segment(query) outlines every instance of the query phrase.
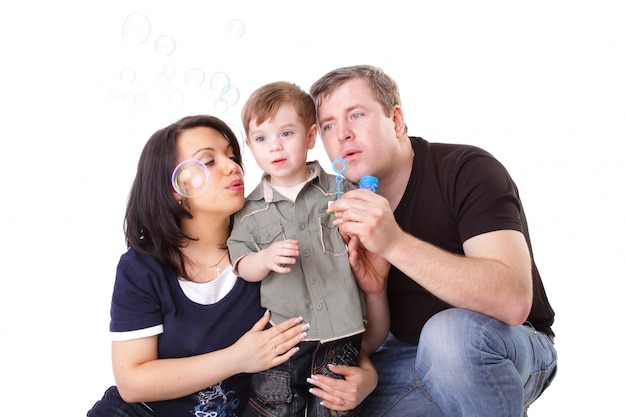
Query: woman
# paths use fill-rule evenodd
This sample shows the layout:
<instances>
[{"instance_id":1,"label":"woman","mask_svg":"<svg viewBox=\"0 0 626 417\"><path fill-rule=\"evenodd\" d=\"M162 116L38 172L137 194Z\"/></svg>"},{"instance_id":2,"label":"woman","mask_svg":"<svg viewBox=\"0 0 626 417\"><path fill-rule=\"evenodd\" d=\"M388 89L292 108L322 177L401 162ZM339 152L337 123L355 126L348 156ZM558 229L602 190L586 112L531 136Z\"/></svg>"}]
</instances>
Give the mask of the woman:
<instances>
[{"instance_id":1,"label":"woman","mask_svg":"<svg viewBox=\"0 0 626 417\"><path fill-rule=\"evenodd\" d=\"M265 330L270 314L260 308L258 283L248 283L233 274L225 244L231 229L231 216L244 206L244 193L242 161L237 138L224 122L212 116L190 116L156 132L148 141L140 157L136 177L129 196L125 220L126 241L129 248L119 261L111 306L112 360L116 386L111 387L86 415L93 417L107 416L240 415L248 400L249 374L273 367L286 361L298 351L297 344L305 337L308 326L296 317ZM353 368L346 379L335 383L320 376L311 382L318 387L314 390L332 410L357 405L376 384L375 370L365 358L362 368ZM206 192L188 199L173 189L170 179L176 165L187 160L200 160L208 169L210 179Z\"/></svg>"}]
</instances>

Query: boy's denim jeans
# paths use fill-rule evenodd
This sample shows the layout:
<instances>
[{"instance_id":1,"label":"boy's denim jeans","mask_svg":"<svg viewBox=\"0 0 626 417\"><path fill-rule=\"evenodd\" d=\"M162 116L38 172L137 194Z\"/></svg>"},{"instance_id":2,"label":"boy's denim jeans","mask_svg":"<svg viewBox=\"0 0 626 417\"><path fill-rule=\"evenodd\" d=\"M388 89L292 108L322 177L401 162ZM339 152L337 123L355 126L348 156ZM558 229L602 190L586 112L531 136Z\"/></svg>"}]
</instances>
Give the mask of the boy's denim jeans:
<instances>
[{"instance_id":1,"label":"boy's denim jeans","mask_svg":"<svg viewBox=\"0 0 626 417\"><path fill-rule=\"evenodd\" d=\"M343 412L332 411L320 405L320 399L309 393L311 386L307 383L306 379L313 374L324 374L341 378L341 376L332 373L328 368L329 364L357 366L362 336L358 335L326 343L321 343L313 341L299 343L300 349L290 360L283 364L252 376L252 391L249 403L244 415L245 417L264 416L304 416L306 411L307 417L357 416L358 410L354 410Z\"/></svg>"},{"instance_id":2,"label":"boy's denim jeans","mask_svg":"<svg viewBox=\"0 0 626 417\"><path fill-rule=\"evenodd\" d=\"M404 417L409 416L434 417L521 417L526 407L535 401L552 380L556 372L556 351L550 337L528 326L509 326L495 319L472 311L460 309L450 309L438 313L429 320L422 331L418 347L398 341L391 334L382 347L373 355L372 360L379 374L378 386L361 406L362 416Z\"/></svg>"}]
</instances>

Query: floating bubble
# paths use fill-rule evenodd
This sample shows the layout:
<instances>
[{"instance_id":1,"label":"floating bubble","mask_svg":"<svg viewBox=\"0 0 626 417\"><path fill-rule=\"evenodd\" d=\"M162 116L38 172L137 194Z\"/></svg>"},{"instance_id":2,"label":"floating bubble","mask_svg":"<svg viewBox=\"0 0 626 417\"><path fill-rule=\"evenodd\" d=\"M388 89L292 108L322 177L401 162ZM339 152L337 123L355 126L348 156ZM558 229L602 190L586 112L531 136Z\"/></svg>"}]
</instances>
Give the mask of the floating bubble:
<instances>
[{"instance_id":1,"label":"floating bubble","mask_svg":"<svg viewBox=\"0 0 626 417\"><path fill-rule=\"evenodd\" d=\"M175 76L176 74L176 70L174 66L172 65L167 65L163 67L161 71L161 74L165 75L168 79L172 80Z\"/></svg>"},{"instance_id":2,"label":"floating bubble","mask_svg":"<svg viewBox=\"0 0 626 417\"><path fill-rule=\"evenodd\" d=\"M129 67L123 68L120 73L120 79L125 82L130 83L131 83L135 80L136 76L135 72L132 68Z\"/></svg>"},{"instance_id":3,"label":"floating bubble","mask_svg":"<svg viewBox=\"0 0 626 417\"><path fill-rule=\"evenodd\" d=\"M217 99L214 104L214 108L217 112L224 113L227 111L230 106L229 105L225 100L220 98L221 99Z\"/></svg>"},{"instance_id":4,"label":"floating bubble","mask_svg":"<svg viewBox=\"0 0 626 417\"><path fill-rule=\"evenodd\" d=\"M242 37L245 32L245 24L239 19L232 19L228 24L227 28L229 35L233 38L238 38Z\"/></svg>"},{"instance_id":5,"label":"floating bubble","mask_svg":"<svg viewBox=\"0 0 626 417\"><path fill-rule=\"evenodd\" d=\"M185 74L185 82L188 86L193 87L200 87L204 83L205 79L205 75L202 70L197 68L193 68L188 70Z\"/></svg>"},{"instance_id":6,"label":"floating bubble","mask_svg":"<svg viewBox=\"0 0 626 417\"><path fill-rule=\"evenodd\" d=\"M231 85L229 76L223 72L215 72L211 77L209 81L210 86L212 90L217 92L220 96L226 93L230 89Z\"/></svg>"},{"instance_id":7,"label":"floating bubble","mask_svg":"<svg viewBox=\"0 0 626 417\"><path fill-rule=\"evenodd\" d=\"M174 170L171 179L172 185L175 191L180 195L187 198L191 198L199 196L207 190L209 183L209 172L205 164L198 160L192 159L181 162Z\"/></svg>"},{"instance_id":8,"label":"floating bubble","mask_svg":"<svg viewBox=\"0 0 626 417\"><path fill-rule=\"evenodd\" d=\"M139 45L145 42L149 37L151 30L151 24L148 18L144 15L140 13L131 13L125 20L122 27L122 34L124 41L131 45Z\"/></svg>"},{"instance_id":9,"label":"floating bubble","mask_svg":"<svg viewBox=\"0 0 626 417\"><path fill-rule=\"evenodd\" d=\"M124 93L122 98L124 102L130 104L134 104L135 102L135 94L132 92L128 91Z\"/></svg>"},{"instance_id":10,"label":"floating bubble","mask_svg":"<svg viewBox=\"0 0 626 417\"><path fill-rule=\"evenodd\" d=\"M184 96L182 92L178 90L173 90L168 96L168 102L169 104L174 106L178 106L182 104L184 100Z\"/></svg>"},{"instance_id":11,"label":"floating bubble","mask_svg":"<svg viewBox=\"0 0 626 417\"><path fill-rule=\"evenodd\" d=\"M240 96L239 90L235 87L231 85L229 89L221 95L221 98L227 103L231 106L236 105L239 100Z\"/></svg>"},{"instance_id":12,"label":"floating bubble","mask_svg":"<svg viewBox=\"0 0 626 417\"><path fill-rule=\"evenodd\" d=\"M175 50L176 46L175 40L172 37L165 35L158 37L155 41L155 49L156 53L162 56L169 56L173 54Z\"/></svg>"}]
</instances>

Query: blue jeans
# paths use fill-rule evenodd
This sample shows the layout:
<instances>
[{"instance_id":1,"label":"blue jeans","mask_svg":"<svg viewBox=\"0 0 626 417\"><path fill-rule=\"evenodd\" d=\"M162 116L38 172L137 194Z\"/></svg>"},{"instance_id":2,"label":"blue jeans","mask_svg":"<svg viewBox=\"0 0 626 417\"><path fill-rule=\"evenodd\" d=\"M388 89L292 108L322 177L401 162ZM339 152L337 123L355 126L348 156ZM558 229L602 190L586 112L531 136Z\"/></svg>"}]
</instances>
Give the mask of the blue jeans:
<instances>
[{"instance_id":1,"label":"blue jeans","mask_svg":"<svg viewBox=\"0 0 626 417\"><path fill-rule=\"evenodd\" d=\"M333 373L328 368L329 364L353 366L357 365L362 336L358 335L325 343L311 341L299 343L300 350L285 363L269 370L252 375L252 391L248 405L244 413L245 417L289 416L326 417L345 416L358 416L358 409L342 412L332 411L320 404L320 399L309 393L310 385L305 381L311 374L323 374L338 378L344 377Z\"/></svg>"},{"instance_id":2,"label":"blue jeans","mask_svg":"<svg viewBox=\"0 0 626 417\"><path fill-rule=\"evenodd\" d=\"M404 417L408 416L439 417L522 417L525 408L538 398L551 382L556 372L556 352L550 337L528 326L509 326L488 316L467 310L453 308L441 312L432 317L423 328L418 346L400 342L391 335L371 358L379 375L379 381L375 390L362 404L362 416Z\"/></svg>"}]
</instances>

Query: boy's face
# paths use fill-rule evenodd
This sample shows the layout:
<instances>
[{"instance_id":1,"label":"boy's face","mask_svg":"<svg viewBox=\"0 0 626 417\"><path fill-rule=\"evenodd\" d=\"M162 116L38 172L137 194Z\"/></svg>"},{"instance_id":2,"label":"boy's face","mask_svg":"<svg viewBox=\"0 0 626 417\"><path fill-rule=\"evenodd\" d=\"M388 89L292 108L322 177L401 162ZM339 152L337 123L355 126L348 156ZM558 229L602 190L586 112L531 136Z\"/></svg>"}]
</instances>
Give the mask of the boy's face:
<instances>
[{"instance_id":1,"label":"boy's face","mask_svg":"<svg viewBox=\"0 0 626 417\"><path fill-rule=\"evenodd\" d=\"M307 152L314 147L317 131L317 126L305 126L291 104L283 104L272 119L268 119L258 124L256 118L250 121L246 143L249 147L259 167L270 176L270 181L273 185L282 186L293 186L305 181L309 175L306 169Z\"/></svg>"}]
</instances>

